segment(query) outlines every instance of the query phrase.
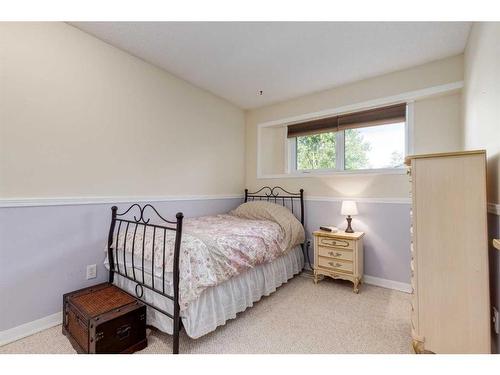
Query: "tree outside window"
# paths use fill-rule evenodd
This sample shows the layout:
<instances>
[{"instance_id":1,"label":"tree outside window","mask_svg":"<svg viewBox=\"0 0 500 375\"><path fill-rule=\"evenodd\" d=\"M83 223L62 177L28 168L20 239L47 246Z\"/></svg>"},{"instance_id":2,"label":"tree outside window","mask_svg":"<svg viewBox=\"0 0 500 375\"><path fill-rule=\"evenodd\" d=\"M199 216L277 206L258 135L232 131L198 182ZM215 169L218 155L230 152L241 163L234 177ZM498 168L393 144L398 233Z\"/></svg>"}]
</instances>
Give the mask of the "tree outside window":
<instances>
[{"instance_id":1,"label":"tree outside window","mask_svg":"<svg viewBox=\"0 0 500 375\"><path fill-rule=\"evenodd\" d=\"M357 170L391 168L402 168L405 145L405 122L361 128L348 129L344 131L344 142L343 146L344 162L344 170ZM336 169L336 143L339 139L336 132L330 132L296 137L296 170L304 170Z\"/></svg>"}]
</instances>

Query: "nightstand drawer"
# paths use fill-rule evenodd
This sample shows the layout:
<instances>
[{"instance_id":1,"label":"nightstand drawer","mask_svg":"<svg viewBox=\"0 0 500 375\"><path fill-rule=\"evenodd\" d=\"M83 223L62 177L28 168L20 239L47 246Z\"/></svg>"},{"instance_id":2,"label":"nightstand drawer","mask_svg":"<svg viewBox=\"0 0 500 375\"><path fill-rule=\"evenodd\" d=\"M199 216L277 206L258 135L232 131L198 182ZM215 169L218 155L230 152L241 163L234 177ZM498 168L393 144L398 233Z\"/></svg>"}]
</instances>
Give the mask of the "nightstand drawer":
<instances>
[{"instance_id":1,"label":"nightstand drawer","mask_svg":"<svg viewBox=\"0 0 500 375\"><path fill-rule=\"evenodd\" d=\"M336 258L339 259L352 261L353 259L353 252L354 251L350 250L335 248L330 248L319 246L318 248L318 252L319 256L324 257Z\"/></svg>"},{"instance_id":2,"label":"nightstand drawer","mask_svg":"<svg viewBox=\"0 0 500 375\"><path fill-rule=\"evenodd\" d=\"M323 268L330 269L342 272L351 273L353 272L353 263L336 259L322 257L318 257L318 265Z\"/></svg>"},{"instance_id":3,"label":"nightstand drawer","mask_svg":"<svg viewBox=\"0 0 500 375\"><path fill-rule=\"evenodd\" d=\"M334 238L324 237L318 237L319 239L319 245L321 246L336 247L350 249L354 249L354 241L352 240Z\"/></svg>"}]
</instances>

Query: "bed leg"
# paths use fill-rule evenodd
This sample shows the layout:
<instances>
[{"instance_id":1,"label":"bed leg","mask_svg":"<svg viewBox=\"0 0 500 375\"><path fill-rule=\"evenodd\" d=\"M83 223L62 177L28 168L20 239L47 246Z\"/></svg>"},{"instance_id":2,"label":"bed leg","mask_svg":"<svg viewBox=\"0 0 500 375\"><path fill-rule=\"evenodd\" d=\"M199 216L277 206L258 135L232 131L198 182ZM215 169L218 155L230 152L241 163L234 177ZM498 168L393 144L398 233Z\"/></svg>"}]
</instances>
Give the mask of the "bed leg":
<instances>
[{"instance_id":1,"label":"bed leg","mask_svg":"<svg viewBox=\"0 0 500 375\"><path fill-rule=\"evenodd\" d=\"M180 325L179 323L180 319L175 319L174 321L174 325L173 344L173 354L179 354L179 337Z\"/></svg>"},{"instance_id":2,"label":"bed leg","mask_svg":"<svg viewBox=\"0 0 500 375\"><path fill-rule=\"evenodd\" d=\"M177 221L176 234L174 249L173 279L173 289L174 294L173 305L174 309L173 320L174 327L173 338L173 354L179 354L179 335L181 319L180 317L179 292L180 274L179 263L181 240L182 228L183 214L180 212L176 214Z\"/></svg>"}]
</instances>

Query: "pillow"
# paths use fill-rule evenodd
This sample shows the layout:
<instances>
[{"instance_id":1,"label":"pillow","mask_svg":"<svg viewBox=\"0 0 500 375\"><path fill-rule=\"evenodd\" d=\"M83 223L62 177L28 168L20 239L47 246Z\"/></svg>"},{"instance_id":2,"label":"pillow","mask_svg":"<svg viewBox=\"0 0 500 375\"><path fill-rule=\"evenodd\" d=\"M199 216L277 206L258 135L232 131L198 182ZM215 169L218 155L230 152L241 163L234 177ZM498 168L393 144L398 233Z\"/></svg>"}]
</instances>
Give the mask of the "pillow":
<instances>
[{"instance_id":1,"label":"pillow","mask_svg":"<svg viewBox=\"0 0 500 375\"><path fill-rule=\"evenodd\" d=\"M305 238L304 228L300 222L289 209L281 205L265 201L253 201L242 204L237 208L229 213L229 214L242 218L256 220L269 220L277 223L281 227L284 232L284 246L289 249L304 242Z\"/></svg>"}]
</instances>

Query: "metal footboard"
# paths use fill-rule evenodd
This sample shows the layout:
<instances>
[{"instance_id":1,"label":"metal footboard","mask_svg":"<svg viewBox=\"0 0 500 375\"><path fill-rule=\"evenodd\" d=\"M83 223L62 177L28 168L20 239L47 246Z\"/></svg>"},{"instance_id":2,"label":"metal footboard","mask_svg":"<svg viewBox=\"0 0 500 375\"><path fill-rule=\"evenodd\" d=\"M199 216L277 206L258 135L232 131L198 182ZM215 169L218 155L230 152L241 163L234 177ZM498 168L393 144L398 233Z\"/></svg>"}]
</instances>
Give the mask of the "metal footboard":
<instances>
[{"instance_id":1,"label":"metal footboard","mask_svg":"<svg viewBox=\"0 0 500 375\"><path fill-rule=\"evenodd\" d=\"M134 204L125 211L119 214L116 205L111 208L112 212L111 223L109 231L108 240L109 282L113 283L114 275L117 274L135 283L135 295L144 303L155 310L173 320L173 354L179 354L179 334L181 327L179 296L179 262L183 217L182 212L176 213L176 221L171 221L163 218L153 206L149 204L142 206ZM173 296L165 292L165 273L169 271L165 269L166 251L166 243L167 231L175 231L175 237L172 274ZM169 299L173 302L173 314L143 300L144 287ZM163 239L162 254L162 281L161 286L155 285L155 242L158 232ZM151 258L150 262L151 268L151 282L147 283L145 279L145 262L146 234L147 230L152 231ZM142 231L142 246L139 254L141 263L140 272L136 272L135 262L136 250L136 239L138 231ZM131 246L132 250L131 258L132 264L131 270L127 268L126 256L127 242L129 233L133 233ZM147 215L148 211L156 216L166 225L159 225L150 223L151 218ZM123 254L120 254L120 233L124 233L123 240ZM123 263L120 267L119 256L123 256Z\"/></svg>"}]
</instances>

